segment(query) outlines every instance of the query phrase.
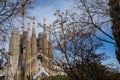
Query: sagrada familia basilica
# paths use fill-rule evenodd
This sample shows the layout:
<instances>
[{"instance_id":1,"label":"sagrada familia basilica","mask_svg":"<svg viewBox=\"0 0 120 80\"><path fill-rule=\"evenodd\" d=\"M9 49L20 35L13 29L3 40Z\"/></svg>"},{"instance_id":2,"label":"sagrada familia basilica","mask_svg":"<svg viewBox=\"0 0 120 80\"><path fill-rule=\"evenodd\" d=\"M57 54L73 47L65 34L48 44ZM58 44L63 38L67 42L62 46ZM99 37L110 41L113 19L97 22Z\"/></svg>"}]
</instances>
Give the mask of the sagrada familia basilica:
<instances>
[{"instance_id":1,"label":"sagrada familia basilica","mask_svg":"<svg viewBox=\"0 0 120 80\"><path fill-rule=\"evenodd\" d=\"M52 25L49 26L49 33L50 33L49 37L47 36L46 23L46 19L44 19L43 30L43 32L38 34L38 37L36 37L36 33L35 22L35 17L33 17L33 22L32 30L30 30L30 23L28 23L28 29L27 31L23 30L21 35L20 31L16 30L12 31L10 43L10 47L9 51L10 51L8 55L8 63L9 65L4 68L6 68L5 71L6 80L27 80L27 77L31 77L36 80L40 80L41 77L52 76L59 74L61 69L59 66L55 65L54 56L54 50L53 46L52 39L51 31ZM32 31L32 35L30 36L31 31Z\"/></svg>"}]
</instances>

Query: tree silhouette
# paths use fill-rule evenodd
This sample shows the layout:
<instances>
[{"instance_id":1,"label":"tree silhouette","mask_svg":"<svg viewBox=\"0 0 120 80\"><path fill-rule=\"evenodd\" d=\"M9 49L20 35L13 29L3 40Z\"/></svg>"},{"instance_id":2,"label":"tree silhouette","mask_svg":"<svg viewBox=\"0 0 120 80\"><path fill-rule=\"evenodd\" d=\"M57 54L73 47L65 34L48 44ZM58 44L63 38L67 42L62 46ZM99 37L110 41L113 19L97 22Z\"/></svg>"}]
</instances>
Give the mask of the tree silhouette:
<instances>
[{"instance_id":1,"label":"tree silhouette","mask_svg":"<svg viewBox=\"0 0 120 80\"><path fill-rule=\"evenodd\" d=\"M111 0L109 1L110 9L110 13L112 20L112 24L113 22L112 27L113 35L115 39L117 49L116 50L116 56L120 64L120 15L119 17L120 13L120 0Z\"/></svg>"}]
</instances>

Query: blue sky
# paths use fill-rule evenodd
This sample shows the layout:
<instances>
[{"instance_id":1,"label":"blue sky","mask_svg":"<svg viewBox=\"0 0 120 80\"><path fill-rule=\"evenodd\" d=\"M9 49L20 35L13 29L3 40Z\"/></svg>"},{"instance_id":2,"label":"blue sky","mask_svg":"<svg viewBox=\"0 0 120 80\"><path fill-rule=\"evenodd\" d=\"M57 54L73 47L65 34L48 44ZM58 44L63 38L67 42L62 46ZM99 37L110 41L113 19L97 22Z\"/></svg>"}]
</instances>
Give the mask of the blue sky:
<instances>
[{"instance_id":1,"label":"blue sky","mask_svg":"<svg viewBox=\"0 0 120 80\"><path fill-rule=\"evenodd\" d=\"M43 18L47 18L47 24L51 24L55 18L53 15L54 14L57 9L58 11L58 9L63 11L69 8L71 8L73 3L72 4L72 0L37 0L36 3L37 1L36 7L28 12L32 12L31 15L33 15L37 17L37 21L41 23L43 22Z\"/></svg>"},{"instance_id":2,"label":"blue sky","mask_svg":"<svg viewBox=\"0 0 120 80\"><path fill-rule=\"evenodd\" d=\"M38 0L36 1L37 3L34 9L33 9L28 12L31 12L31 16L36 16L37 21L36 19L36 21L39 23L43 23L43 18L47 18L47 25L51 24L55 18L53 15L55 12L55 11L59 9L59 10L64 11L67 9L72 8L73 3L72 0ZM110 57L110 58L103 62L103 64L108 64L112 63L116 66L113 67L120 66L118 63L118 61L116 59L114 45L108 43L104 43L105 47L102 49L98 51L105 52L106 54L106 55ZM40 29L37 29L37 31L38 33Z\"/></svg>"}]
</instances>

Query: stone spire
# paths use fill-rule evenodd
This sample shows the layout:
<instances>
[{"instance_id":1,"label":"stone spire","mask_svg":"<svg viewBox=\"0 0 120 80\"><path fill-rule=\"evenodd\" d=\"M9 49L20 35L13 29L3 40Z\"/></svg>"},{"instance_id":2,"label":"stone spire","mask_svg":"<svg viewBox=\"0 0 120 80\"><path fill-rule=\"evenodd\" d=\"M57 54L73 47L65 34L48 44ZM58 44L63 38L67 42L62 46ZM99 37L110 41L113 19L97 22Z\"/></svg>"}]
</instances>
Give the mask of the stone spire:
<instances>
[{"instance_id":1,"label":"stone spire","mask_svg":"<svg viewBox=\"0 0 120 80\"><path fill-rule=\"evenodd\" d=\"M44 27L43 36L43 41L41 42L43 42L42 46L42 50L43 54L47 56L48 54L48 43L47 39L46 26L46 18L44 18L44 25L43 29Z\"/></svg>"},{"instance_id":2,"label":"stone spire","mask_svg":"<svg viewBox=\"0 0 120 80\"><path fill-rule=\"evenodd\" d=\"M43 32L43 36L42 40L43 38L42 43L42 52L44 56L43 56L44 58L43 63L44 61L43 65L44 69L48 72L49 72L48 69L49 64L48 57L48 43L47 39L46 26L46 18L44 18L44 25L43 29L44 28Z\"/></svg>"},{"instance_id":3,"label":"stone spire","mask_svg":"<svg viewBox=\"0 0 120 80\"><path fill-rule=\"evenodd\" d=\"M32 47L31 45L32 49L31 48L32 51L32 56L36 54L37 52L37 45L36 36L35 23L35 15L33 18L33 22L32 33L32 37L31 41Z\"/></svg>"},{"instance_id":4,"label":"stone spire","mask_svg":"<svg viewBox=\"0 0 120 80\"><path fill-rule=\"evenodd\" d=\"M49 67L49 71L50 73L48 74L53 75L54 73L53 74L54 64L54 53L53 44L52 40L53 42L52 37L52 25L50 25L49 34L50 32L49 37L49 44L48 53L49 61L49 65L52 65L50 66Z\"/></svg>"},{"instance_id":5,"label":"stone spire","mask_svg":"<svg viewBox=\"0 0 120 80\"><path fill-rule=\"evenodd\" d=\"M32 33L31 46L31 53L32 51L31 56L31 72L33 73L30 73L34 76L35 75L37 71L36 72L37 59L36 57L37 53L37 43L36 36L35 23L35 15L33 18L33 22Z\"/></svg>"},{"instance_id":6,"label":"stone spire","mask_svg":"<svg viewBox=\"0 0 120 80\"><path fill-rule=\"evenodd\" d=\"M31 44L30 31L30 22L28 22L28 31L27 42L26 47L25 60L25 77L24 75L25 79L26 80L26 76L31 75Z\"/></svg>"}]
</instances>

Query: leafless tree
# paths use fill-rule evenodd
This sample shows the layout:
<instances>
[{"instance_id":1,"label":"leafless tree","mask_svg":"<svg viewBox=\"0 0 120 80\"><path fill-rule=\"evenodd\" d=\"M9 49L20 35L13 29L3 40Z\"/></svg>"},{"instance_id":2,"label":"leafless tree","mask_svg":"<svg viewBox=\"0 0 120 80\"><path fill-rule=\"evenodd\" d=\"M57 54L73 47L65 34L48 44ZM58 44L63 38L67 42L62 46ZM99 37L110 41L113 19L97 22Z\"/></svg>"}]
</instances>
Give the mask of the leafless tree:
<instances>
[{"instance_id":1,"label":"leafless tree","mask_svg":"<svg viewBox=\"0 0 120 80\"><path fill-rule=\"evenodd\" d=\"M29 7L28 5L30 4L31 0L0 0L0 45L2 45L7 39L8 37L9 39L9 35L11 31L11 30L16 29L22 26L16 27L15 25L17 25L18 21L17 21L20 16L22 16L23 12L22 13L23 6L25 9ZM16 24L15 23L16 20Z\"/></svg>"},{"instance_id":2,"label":"leafless tree","mask_svg":"<svg viewBox=\"0 0 120 80\"><path fill-rule=\"evenodd\" d=\"M97 32L96 30L96 36L95 34L96 38L97 38L102 41L113 44L115 46L116 56L118 61L120 62L120 52L119 50L120 46L118 45L120 45L119 41L120 43L119 38L119 10L120 6L119 5L120 1L118 0L98 0L100 1L96 0L73 0L76 2L74 3L78 5L75 6L76 12L77 12L81 15L79 15L80 18L78 22L81 23L89 25L92 25L95 29L96 27ZM98 34L100 33L101 35ZM102 38L101 36L102 34Z\"/></svg>"},{"instance_id":3,"label":"leafless tree","mask_svg":"<svg viewBox=\"0 0 120 80\"><path fill-rule=\"evenodd\" d=\"M73 76L74 76L74 80L78 80L82 78L82 80L84 80L83 74L79 68L77 68L79 75L78 75L74 72L73 68L78 67L79 64L85 64L89 66L85 67L87 68L90 73L91 76L93 80L97 80L97 78L92 70L92 67L90 66L89 65L89 63L96 62L96 63L100 63L103 58L103 54L96 54L96 50L103 46L103 44L94 36L96 31L96 29L91 25L81 23L77 22L76 23L76 19L73 13L71 15L68 10L65 12L61 12L58 10L55 14L57 17L56 21L54 23L54 28L55 30L53 34L54 35L55 49L59 51L61 56L62 61L61 59L60 63L61 62L62 69L63 67L65 71L69 70L71 71Z\"/></svg>"},{"instance_id":4,"label":"leafless tree","mask_svg":"<svg viewBox=\"0 0 120 80\"><path fill-rule=\"evenodd\" d=\"M0 28L0 32L6 32L10 30L10 28L11 30L13 26L9 24L12 24L12 20L20 13L23 11L21 11L22 9L22 5L23 7L26 3L26 7L27 5L29 1L30 0L1 0L0 3L0 21L1 27Z\"/></svg>"},{"instance_id":5,"label":"leafless tree","mask_svg":"<svg viewBox=\"0 0 120 80\"><path fill-rule=\"evenodd\" d=\"M76 2L77 6L75 6L75 9L77 9L77 13L78 11L80 15L78 16L80 17L78 22L89 25L91 25L95 28L101 33L108 38L106 39L102 38L97 35L96 36L97 38L103 41L110 43L115 44L114 40L115 40L113 36L112 37L111 24L112 24L111 21L109 10L108 1L110 0L105 1L107 0L98 0L100 1L96 0L75 0L75 4Z\"/></svg>"},{"instance_id":6,"label":"leafless tree","mask_svg":"<svg viewBox=\"0 0 120 80\"><path fill-rule=\"evenodd\" d=\"M3 53L2 50L7 47L4 45L8 44L7 41L8 40L9 42L10 34L11 30L16 29L17 29L22 26L15 27L17 26L14 25L17 25L18 21L16 20L14 20L20 18L21 20L22 14L26 14L25 13L23 10L24 7L24 10L28 8L30 3L32 0L0 0L0 53L1 53L0 57L2 57L0 60L0 66L2 65L5 60L4 61L3 58L4 57L4 59L8 59L4 56L8 54L7 53L7 51L5 54L5 50ZM0 68L2 68L1 66Z\"/></svg>"}]
</instances>

